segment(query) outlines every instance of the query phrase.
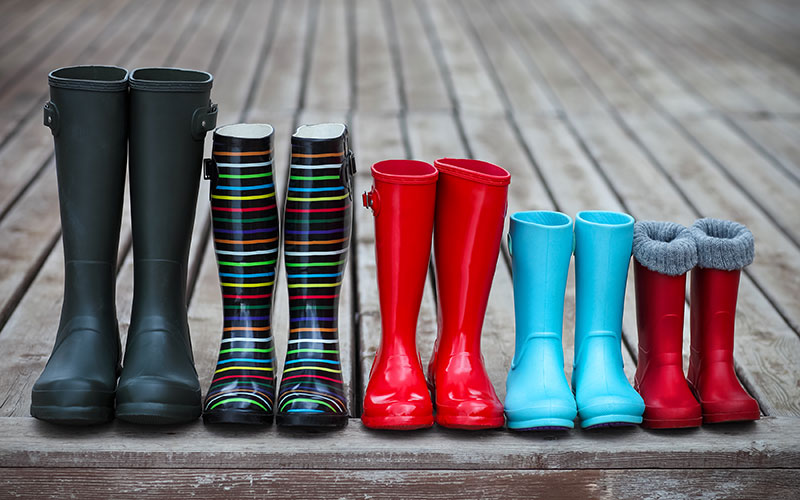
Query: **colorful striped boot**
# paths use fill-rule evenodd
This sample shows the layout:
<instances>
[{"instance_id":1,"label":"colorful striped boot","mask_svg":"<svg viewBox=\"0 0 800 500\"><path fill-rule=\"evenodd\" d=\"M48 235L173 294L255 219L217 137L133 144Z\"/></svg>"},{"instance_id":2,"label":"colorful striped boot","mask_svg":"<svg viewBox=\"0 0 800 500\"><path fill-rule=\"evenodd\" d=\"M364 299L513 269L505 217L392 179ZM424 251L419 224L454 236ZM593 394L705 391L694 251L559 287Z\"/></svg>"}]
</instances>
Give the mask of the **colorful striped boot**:
<instances>
[{"instance_id":1,"label":"colorful striped boot","mask_svg":"<svg viewBox=\"0 0 800 500\"><path fill-rule=\"evenodd\" d=\"M350 242L352 210L351 180L355 170L355 163L349 147L347 127L341 123L300 126L292 138L291 166L284 213L284 251L290 310L290 326L288 346L279 393L276 420L278 425L306 427L344 427L348 420L347 400L343 382L338 339L338 305Z\"/></svg>"},{"instance_id":2,"label":"colorful striped boot","mask_svg":"<svg viewBox=\"0 0 800 500\"><path fill-rule=\"evenodd\" d=\"M206 423L272 424L275 393L275 359L271 323L276 266L279 244L279 226L273 175L272 149L273 127L267 124L237 124L218 128L214 134L213 159L207 161L206 177L211 179L211 204L214 241L223 300L224 317L223 332L218 360L205 401L203 418Z\"/></svg>"}]
</instances>

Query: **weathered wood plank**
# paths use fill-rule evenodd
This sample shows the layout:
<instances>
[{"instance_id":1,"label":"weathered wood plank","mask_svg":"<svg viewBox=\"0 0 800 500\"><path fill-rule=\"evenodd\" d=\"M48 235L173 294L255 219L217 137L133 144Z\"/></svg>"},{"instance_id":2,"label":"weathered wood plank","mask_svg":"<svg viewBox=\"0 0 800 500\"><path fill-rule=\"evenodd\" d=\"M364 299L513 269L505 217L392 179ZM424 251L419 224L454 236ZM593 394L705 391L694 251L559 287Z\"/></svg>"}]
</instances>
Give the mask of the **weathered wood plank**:
<instances>
[{"instance_id":1,"label":"weathered wood plank","mask_svg":"<svg viewBox=\"0 0 800 500\"><path fill-rule=\"evenodd\" d=\"M143 433L141 427L117 421L108 425L83 428L53 426L30 418L0 418L0 467L76 467L177 469L190 467L226 470L234 463L238 469L314 469L324 462L325 468L355 470L441 470L556 469L618 469L669 468L692 469L734 468L800 468L800 423L796 417L769 418L755 423L733 424L674 431L647 431L637 427L610 429L599 431L574 430L566 432L516 433L501 430L477 433L438 428L402 434L367 430L356 418L344 430L328 433L294 432L273 427L269 428L236 426L223 428L206 426L199 421L179 426L149 427Z\"/></svg>"},{"instance_id":2,"label":"weathered wood plank","mask_svg":"<svg viewBox=\"0 0 800 500\"><path fill-rule=\"evenodd\" d=\"M248 119L258 119L264 121L272 120L273 113L289 114L297 109L303 86L304 66L308 64L307 57L310 53L305 46L310 42L310 33L315 29L316 11L309 7L309 0L294 0L283 4L279 12L278 28L268 58L263 62L264 66L254 99L246 113Z\"/></svg>"},{"instance_id":3,"label":"weathered wood plank","mask_svg":"<svg viewBox=\"0 0 800 500\"><path fill-rule=\"evenodd\" d=\"M457 109L464 112L487 113L502 113L503 106L484 66L480 63L478 55L468 43L463 23L453 23L454 13L449 2L417 2L431 41L431 50L440 52L439 60L440 70L453 87L449 91L454 94L450 97Z\"/></svg>"},{"instance_id":4,"label":"weathered wood plank","mask_svg":"<svg viewBox=\"0 0 800 500\"><path fill-rule=\"evenodd\" d=\"M16 469L0 469L0 484L14 498L62 498L76 496L87 499L116 497L129 495L144 499L188 496L209 499L232 496L239 498L285 498L288 490L296 497L314 497L324 492L325 496L346 497L362 496L378 499L412 498L419 499L449 499L457 492L458 497L495 499L518 498L543 499L601 498L637 499L648 493L658 492L659 498L674 499L694 496L701 492L704 498L753 498L765 496L773 498L791 498L800 486L796 469L729 470L692 470L679 469L551 471L498 470L490 474L478 471L332 471L315 469L302 471L254 471L197 469L161 470L117 469Z\"/></svg>"},{"instance_id":5,"label":"weathered wood plank","mask_svg":"<svg viewBox=\"0 0 800 500\"><path fill-rule=\"evenodd\" d=\"M387 26L392 43L396 48L404 85L406 105L411 110L439 110L450 109L451 104L443 78L430 47L424 27L417 8L409 2L400 0L383 0L384 6L391 21Z\"/></svg>"},{"instance_id":6,"label":"weathered wood plank","mask_svg":"<svg viewBox=\"0 0 800 500\"><path fill-rule=\"evenodd\" d=\"M382 0L360 0L356 2L350 1L347 5L353 7L349 14L355 19L356 55L355 108L369 112L392 112L400 109L400 101L396 79L389 76L396 70L393 66L390 51L389 36L383 11Z\"/></svg>"},{"instance_id":7,"label":"weathered wood plank","mask_svg":"<svg viewBox=\"0 0 800 500\"><path fill-rule=\"evenodd\" d=\"M344 0L327 0L314 3L312 7L318 9L316 27L313 38L314 42L306 84L306 91L302 107L313 110L336 111L345 111L351 108L351 63L347 32L351 28L348 23Z\"/></svg>"}]
</instances>

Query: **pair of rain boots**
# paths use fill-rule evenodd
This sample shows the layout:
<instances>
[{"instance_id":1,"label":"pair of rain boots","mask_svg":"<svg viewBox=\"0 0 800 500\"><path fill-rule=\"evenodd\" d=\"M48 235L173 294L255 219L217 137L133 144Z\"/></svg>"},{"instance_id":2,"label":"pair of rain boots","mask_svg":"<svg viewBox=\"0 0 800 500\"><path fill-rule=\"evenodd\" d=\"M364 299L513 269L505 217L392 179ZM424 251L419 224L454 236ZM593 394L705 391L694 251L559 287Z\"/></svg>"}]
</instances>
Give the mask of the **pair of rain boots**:
<instances>
[{"instance_id":1,"label":"pair of rain boots","mask_svg":"<svg viewBox=\"0 0 800 500\"><path fill-rule=\"evenodd\" d=\"M633 239L634 219L627 214L601 211L584 211L577 214L574 226L572 218L560 212L533 211L516 213L511 218L508 244L512 259L516 330L515 352L507 380L505 410L509 429L516 430L573 428L575 416L579 417L583 428L639 424L645 405L625 376L621 351L621 330L626 283ZM576 315L572 391L565 377L562 341L562 318L569 265L573 251L575 256Z\"/></svg>"},{"instance_id":2,"label":"pair of rain boots","mask_svg":"<svg viewBox=\"0 0 800 500\"><path fill-rule=\"evenodd\" d=\"M510 174L498 166L477 160L444 158L435 161L434 166L421 161L387 160L372 165L373 188L363 196L364 205L372 210L375 222L376 264L380 301L382 334L380 347L373 363L365 396L362 421L366 427L381 429L414 429L430 427L435 422L445 427L468 429L497 428L504 424L503 409L486 372L480 350L481 331L502 238ZM426 381L416 343L416 325L428 269L432 239L439 324L438 334Z\"/></svg>"},{"instance_id":3,"label":"pair of rain boots","mask_svg":"<svg viewBox=\"0 0 800 500\"><path fill-rule=\"evenodd\" d=\"M349 249L352 217L351 182L356 169L345 125L332 123L301 126L292 137L291 163L282 220L285 265L289 300L289 339L280 388L276 397L276 359L272 325L275 287L280 250L280 228L273 170L273 127L267 124L238 124L221 127L214 132L212 158L206 161L206 177L211 179L210 195L215 249L222 293L224 316L221 348L204 405L205 423L271 424L274 416L278 425L315 428L344 427L348 420L347 398L344 388L338 340L338 306Z\"/></svg>"},{"instance_id":4,"label":"pair of rain boots","mask_svg":"<svg viewBox=\"0 0 800 500\"><path fill-rule=\"evenodd\" d=\"M212 76L206 72L168 68L143 68L131 72L115 66L77 66L58 69L49 74L50 98L44 109L44 122L54 137L65 262L65 286L61 317L52 354L32 391L31 414L38 419L65 424L85 425L105 422L115 417L135 423L166 424L196 420L202 410L200 388L193 360L186 310L187 263L201 171L204 136L215 125L217 108L210 100ZM123 363L115 303L116 271L127 157L129 161L134 263L134 296L131 320Z\"/></svg>"},{"instance_id":5,"label":"pair of rain boots","mask_svg":"<svg viewBox=\"0 0 800 500\"><path fill-rule=\"evenodd\" d=\"M705 423L758 420L760 415L758 404L742 387L735 374L733 360L733 340L736 305L741 269L750 264L754 257L754 240L751 232L744 226L734 222L715 219L699 219L689 229L671 222L636 222L633 250L639 344L639 356L634 384L646 403L643 426L651 428L674 428L695 427ZM688 378L684 376L682 358L686 274L692 270L690 310L691 347Z\"/></svg>"}]
</instances>

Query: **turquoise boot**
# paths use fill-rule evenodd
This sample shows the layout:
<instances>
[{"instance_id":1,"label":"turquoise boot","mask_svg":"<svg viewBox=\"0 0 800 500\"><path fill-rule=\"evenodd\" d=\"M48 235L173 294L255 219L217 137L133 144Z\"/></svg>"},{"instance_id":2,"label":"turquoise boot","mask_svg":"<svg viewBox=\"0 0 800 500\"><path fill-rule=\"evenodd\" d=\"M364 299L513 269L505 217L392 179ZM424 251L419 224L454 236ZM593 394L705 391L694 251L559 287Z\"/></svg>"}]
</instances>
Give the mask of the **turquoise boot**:
<instances>
[{"instance_id":1,"label":"turquoise boot","mask_svg":"<svg viewBox=\"0 0 800 500\"><path fill-rule=\"evenodd\" d=\"M576 315L574 361L572 383L583 428L641 423L645 406L642 398L632 387L625 376L621 351L621 328L627 275L632 249L634 220L630 215L614 212L584 211L577 214L575 225Z\"/></svg>"},{"instance_id":2,"label":"turquoise boot","mask_svg":"<svg viewBox=\"0 0 800 500\"><path fill-rule=\"evenodd\" d=\"M558 212L533 211L516 213L510 219L509 247L512 256L516 333L515 353L507 380L505 407L508 428L515 430L572 428L577 413L575 399L565 378L562 339L562 323L566 283L573 246L573 223L571 217Z\"/></svg>"}]
</instances>

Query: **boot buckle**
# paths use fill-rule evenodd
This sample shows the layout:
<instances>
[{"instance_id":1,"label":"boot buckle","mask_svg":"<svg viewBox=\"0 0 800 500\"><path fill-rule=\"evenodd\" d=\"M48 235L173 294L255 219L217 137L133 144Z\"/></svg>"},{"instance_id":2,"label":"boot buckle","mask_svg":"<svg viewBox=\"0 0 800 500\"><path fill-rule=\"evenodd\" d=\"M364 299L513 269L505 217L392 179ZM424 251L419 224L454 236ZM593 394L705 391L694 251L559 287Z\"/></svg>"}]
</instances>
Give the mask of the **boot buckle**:
<instances>
[{"instance_id":1,"label":"boot buckle","mask_svg":"<svg viewBox=\"0 0 800 500\"><path fill-rule=\"evenodd\" d=\"M217 104L209 102L209 106L196 109L193 114L191 127L192 137L196 140L200 141L204 139L206 132L213 130L216 126L218 108Z\"/></svg>"},{"instance_id":2,"label":"boot buckle","mask_svg":"<svg viewBox=\"0 0 800 500\"><path fill-rule=\"evenodd\" d=\"M366 191L362 193L362 203L365 208L371 209L373 216L377 216L380 210L380 198L377 190L372 186L369 192Z\"/></svg>"},{"instance_id":3,"label":"boot buckle","mask_svg":"<svg viewBox=\"0 0 800 500\"><path fill-rule=\"evenodd\" d=\"M218 172L216 163L213 158L204 159L204 170L203 168L204 176L203 174L204 179L208 180L213 178L216 182Z\"/></svg>"},{"instance_id":4,"label":"boot buckle","mask_svg":"<svg viewBox=\"0 0 800 500\"><path fill-rule=\"evenodd\" d=\"M56 106L51 100L45 103L43 110L43 121L44 125L50 128L53 136L57 136L60 129L60 124L58 108Z\"/></svg>"}]
</instances>

